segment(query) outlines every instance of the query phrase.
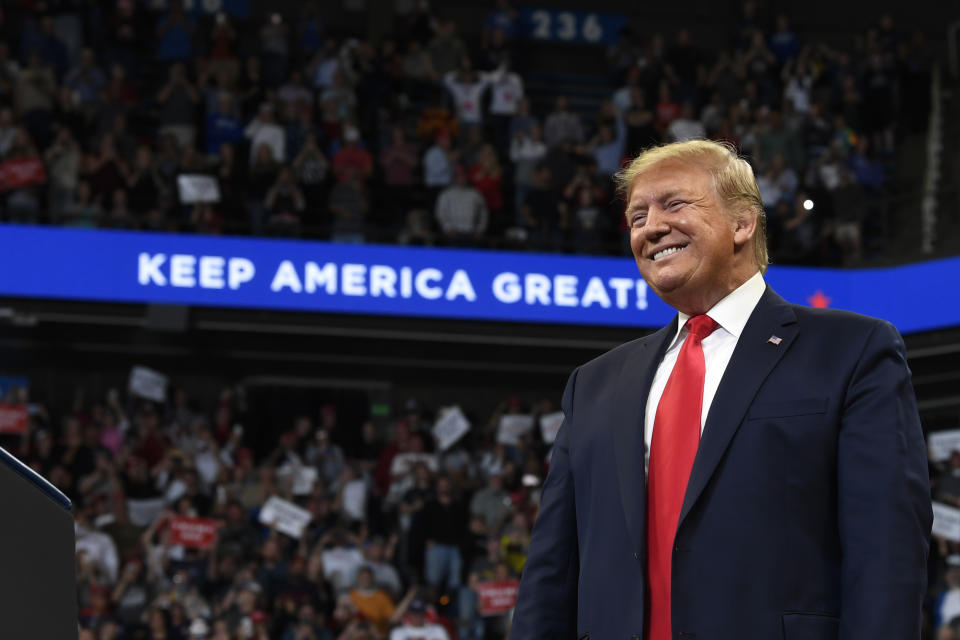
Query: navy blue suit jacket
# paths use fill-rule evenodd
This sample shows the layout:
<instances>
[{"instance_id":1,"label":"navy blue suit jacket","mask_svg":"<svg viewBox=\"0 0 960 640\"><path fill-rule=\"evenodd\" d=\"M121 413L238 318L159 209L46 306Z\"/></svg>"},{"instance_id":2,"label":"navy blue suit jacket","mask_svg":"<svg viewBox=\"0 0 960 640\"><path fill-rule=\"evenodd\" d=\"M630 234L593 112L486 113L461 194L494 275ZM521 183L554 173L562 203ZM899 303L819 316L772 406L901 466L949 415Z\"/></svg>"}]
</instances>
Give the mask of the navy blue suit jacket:
<instances>
[{"instance_id":1,"label":"navy blue suit jacket","mask_svg":"<svg viewBox=\"0 0 960 640\"><path fill-rule=\"evenodd\" d=\"M709 411L686 492L675 540L672 573L672 625L675 639L694 640L913 640L918 639L932 514L925 447L901 337L889 323L851 313L790 305L768 287L744 328ZM674 322L652 335L620 346L575 370L563 395L564 422L557 437L515 609L511 640L551 639L642 640L645 614L645 532L644 411L652 378L677 328Z\"/></svg>"}]
</instances>

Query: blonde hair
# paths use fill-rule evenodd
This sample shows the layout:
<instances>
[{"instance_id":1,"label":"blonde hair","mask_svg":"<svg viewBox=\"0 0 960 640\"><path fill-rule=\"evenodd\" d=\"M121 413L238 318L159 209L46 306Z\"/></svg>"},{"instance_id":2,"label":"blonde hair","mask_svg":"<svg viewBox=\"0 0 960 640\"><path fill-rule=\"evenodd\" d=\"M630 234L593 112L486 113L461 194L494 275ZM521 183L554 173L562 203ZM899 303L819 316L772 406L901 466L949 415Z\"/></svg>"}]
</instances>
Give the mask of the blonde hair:
<instances>
[{"instance_id":1,"label":"blonde hair","mask_svg":"<svg viewBox=\"0 0 960 640\"><path fill-rule=\"evenodd\" d=\"M629 201L635 179L658 163L671 160L696 165L708 171L712 175L714 188L728 214L739 219L749 213L755 214L757 223L753 239L754 258L761 272L765 274L769 261L766 243L766 217L761 197L752 168L747 161L739 155L730 143L705 140L690 140L651 147L645 150L614 176L618 191Z\"/></svg>"}]
</instances>

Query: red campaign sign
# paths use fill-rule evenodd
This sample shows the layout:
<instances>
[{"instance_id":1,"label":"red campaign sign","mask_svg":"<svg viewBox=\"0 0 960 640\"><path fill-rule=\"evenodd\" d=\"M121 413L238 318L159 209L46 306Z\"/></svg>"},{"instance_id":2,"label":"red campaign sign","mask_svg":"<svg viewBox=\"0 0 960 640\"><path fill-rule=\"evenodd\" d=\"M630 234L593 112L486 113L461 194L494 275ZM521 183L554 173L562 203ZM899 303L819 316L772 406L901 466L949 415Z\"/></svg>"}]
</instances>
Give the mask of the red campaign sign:
<instances>
[{"instance_id":1,"label":"red campaign sign","mask_svg":"<svg viewBox=\"0 0 960 640\"><path fill-rule=\"evenodd\" d=\"M519 580L507 580L503 581L492 581L482 582L478 584L479 608L481 616L490 616L503 614L508 612L515 606L520 583Z\"/></svg>"},{"instance_id":2,"label":"red campaign sign","mask_svg":"<svg viewBox=\"0 0 960 640\"><path fill-rule=\"evenodd\" d=\"M27 432L29 423L29 415L27 405L22 405L0 404L0 434L23 434Z\"/></svg>"},{"instance_id":3,"label":"red campaign sign","mask_svg":"<svg viewBox=\"0 0 960 640\"><path fill-rule=\"evenodd\" d=\"M195 548L212 548L216 541L217 530L220 525L219 521L208 519L182 517L178 516L171 519L169 524L170 530L169 544Z\"/></svg>"},{"instance_id":4,"label":"red campaign sign","mask_svg":"<svg viewBox=\"0 0 960 640\"><path fill-rule=\"evenodd\" d=\"M39 157L35 157L13 159L0 163L0 192L16 188L45 183L47 178L44 166Z\"/></svg>"}]
</instances>

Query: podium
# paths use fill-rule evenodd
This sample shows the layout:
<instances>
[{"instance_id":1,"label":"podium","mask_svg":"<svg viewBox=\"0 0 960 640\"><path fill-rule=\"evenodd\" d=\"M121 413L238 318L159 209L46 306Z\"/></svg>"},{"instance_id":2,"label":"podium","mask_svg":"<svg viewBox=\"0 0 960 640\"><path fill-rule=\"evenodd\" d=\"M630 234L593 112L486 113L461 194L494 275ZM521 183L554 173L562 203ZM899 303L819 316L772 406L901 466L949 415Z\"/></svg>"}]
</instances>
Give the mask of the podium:
<instances>
[{"instance_id":1,"label":"podium","mask_svg":"<svg viewBox=\"0 0 960 640\"><path fill-rule=\"evenodd\" d=\"M78 613L75 580L75 532L70 500L38 474L0 447L0 637L4 640L76 640L78 630Z\"/></svg>"}]
</instances>

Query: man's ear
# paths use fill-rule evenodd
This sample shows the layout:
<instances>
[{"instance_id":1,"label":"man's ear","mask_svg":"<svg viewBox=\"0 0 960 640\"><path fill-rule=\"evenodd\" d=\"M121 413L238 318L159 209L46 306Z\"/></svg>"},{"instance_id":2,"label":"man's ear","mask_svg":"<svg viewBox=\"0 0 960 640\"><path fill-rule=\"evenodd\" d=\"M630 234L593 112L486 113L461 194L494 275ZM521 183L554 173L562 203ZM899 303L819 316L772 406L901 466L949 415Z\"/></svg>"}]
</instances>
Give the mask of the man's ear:
<instances>
[{"instance_id":1,"label":"man's ear","mask_svg":"<svg viewBox=\"0 0 960 640\"><path fill-rule=\"evenodd\" d=\"M738 212L734 219L734 244L738 248L748 245L756 234L758 218L757 212L749 208L745 208Z\"/></svg>"}]
</instances>

